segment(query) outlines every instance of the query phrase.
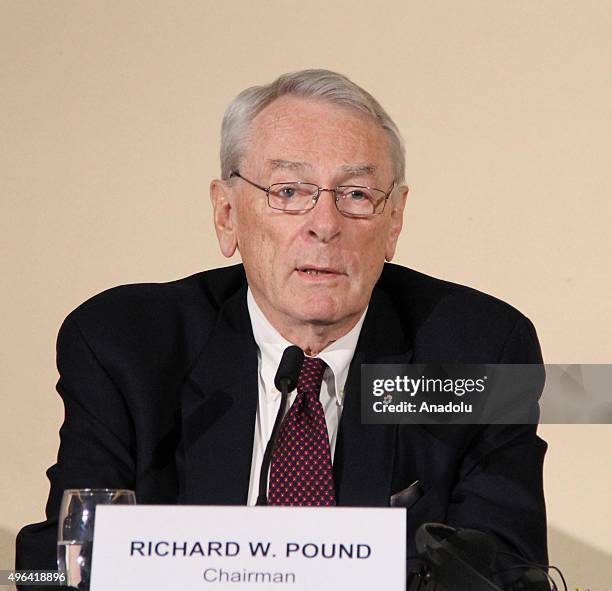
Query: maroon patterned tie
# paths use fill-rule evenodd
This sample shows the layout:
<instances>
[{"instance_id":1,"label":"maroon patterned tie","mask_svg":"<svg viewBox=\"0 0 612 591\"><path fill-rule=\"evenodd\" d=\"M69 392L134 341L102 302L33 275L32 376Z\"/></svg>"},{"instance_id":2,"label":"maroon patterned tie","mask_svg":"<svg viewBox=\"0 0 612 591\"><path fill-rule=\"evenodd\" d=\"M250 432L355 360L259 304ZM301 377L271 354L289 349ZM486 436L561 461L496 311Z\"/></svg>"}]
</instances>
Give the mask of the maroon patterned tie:
<instances>
[{"instance_id":1,"label":"maroon patterned tie","mask_svg":"<svg viewBox=\"0 0 612 591\"><path fill-rule=\"evenodd\" d=\"M276 447L273 453L269 480L268 505L327 506L335 505L335 498L330 447L324 412L319 396L324 371L326 366L325 362L318 358L305 357L298 381L296 399L284 419L280 429Z\"/></svg>"}]
</instances>

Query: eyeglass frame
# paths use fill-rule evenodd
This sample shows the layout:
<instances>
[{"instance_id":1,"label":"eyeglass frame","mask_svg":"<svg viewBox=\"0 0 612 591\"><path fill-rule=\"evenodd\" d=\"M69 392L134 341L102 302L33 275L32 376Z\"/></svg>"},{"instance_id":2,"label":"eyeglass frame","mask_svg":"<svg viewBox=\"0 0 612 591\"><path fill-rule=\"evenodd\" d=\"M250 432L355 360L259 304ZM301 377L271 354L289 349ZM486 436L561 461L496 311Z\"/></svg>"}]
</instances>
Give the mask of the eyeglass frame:
<instances>
[{"instance_id":1,"label":"eyeglass frame","mask_svg":"<svg viewBox=\"0 0 612 591\"><path fill-rule=\"evenodd\" d=\"M310 182L300 181L284 181L270 184L267 188L252 181L242 176L238 170L231 172L229 178L239 178L256 188L266 193L267 199L267 205L272 209L286 213L302 213L314 209L322 192L330 192L334 194L334 201L337 211L345 217L360 218L368 218L375 215L380 215L384 212L388 199L396 186L396 182L394 179L390 188L387 192L377 188L357 185L339 185L334 188L325 188ZM270 203L270 190L274 185L294 184L309 185L317 188L317 194L312 197L313 206L305 209L289 210L273 207ZM349 187L379 191L384 196L382 209L378 212L375 211L369 214L353 214L339 209L338 204L339 197L338 193L338 189Z\"/></svg>"}]
</instances>

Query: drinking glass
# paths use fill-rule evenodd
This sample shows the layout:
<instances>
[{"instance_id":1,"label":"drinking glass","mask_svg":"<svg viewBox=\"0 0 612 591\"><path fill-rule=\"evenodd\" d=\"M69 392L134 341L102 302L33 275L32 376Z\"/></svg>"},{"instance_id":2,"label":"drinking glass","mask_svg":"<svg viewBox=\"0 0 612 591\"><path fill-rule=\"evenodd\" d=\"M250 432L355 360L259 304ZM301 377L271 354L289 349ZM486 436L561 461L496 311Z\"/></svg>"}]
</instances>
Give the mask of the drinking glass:
<instances>
[{"instance_id":1,"label":"drinking glass","mask_svg":"<svg viewBox=\"0 0 612 591\"><path fill-rule=\"evenodd\" d=\"M64 491L59 514L57 551L58 570L65 575L65 585L88 591L90 583L95 512L96 506L101 504L132 505L136 504L135 493L129 490L115 489L69 489Z\"/></svg>"}]
</instances>

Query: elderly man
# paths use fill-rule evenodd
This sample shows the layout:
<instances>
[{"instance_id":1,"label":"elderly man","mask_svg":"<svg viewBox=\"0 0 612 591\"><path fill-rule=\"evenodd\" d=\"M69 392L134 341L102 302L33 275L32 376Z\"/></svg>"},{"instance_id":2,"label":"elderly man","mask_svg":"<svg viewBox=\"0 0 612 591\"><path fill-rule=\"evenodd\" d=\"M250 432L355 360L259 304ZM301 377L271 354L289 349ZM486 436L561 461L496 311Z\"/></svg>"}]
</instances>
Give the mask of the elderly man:
<instances>
[{"instance_id":1,"label":"elderly man","mask_svg":"<svg viewBox=\"0 0 612 591\"><path fill-rule=\"evenodd\" d=\"M139 503L256 504L262 459L281 400L273 379L285 347L296 344L306 355L297 390L292 391L284 424L291 423L321 452L316 468L323 476L323 485L312 480L312 457L300 457L282 425L269 476L269 503L387 506L392 495L419 480L423 496L409 511L408 553L413 553L414 528L427 521L479 529L494 534L503 546L539 563L546 560L545 516L541 476L545 447L532 426L449 426L365 425L360 420L360 365L366 363L541 363L541 355L533 326L519 311L487 295L391 264L400 232L407 193L402 142L396 126L374 98L345 77L329 71L309 70L285 75L269 85L246 89L229 106L222 125L221 178L210 184L216 231L222 253L228 257L239 251L244 265L207 271L172 283L124 286L105 292L82 305L65 320L58 339L59 391L66 409L58 460L48 473L51 483L46 522L23 528L17 542L17 565L21 568L54 568L58 506L65 488L112 487L135 489ZM297 480L287 479L284 467L293 462L299 467Z\"/></svg>"}]
</instances>

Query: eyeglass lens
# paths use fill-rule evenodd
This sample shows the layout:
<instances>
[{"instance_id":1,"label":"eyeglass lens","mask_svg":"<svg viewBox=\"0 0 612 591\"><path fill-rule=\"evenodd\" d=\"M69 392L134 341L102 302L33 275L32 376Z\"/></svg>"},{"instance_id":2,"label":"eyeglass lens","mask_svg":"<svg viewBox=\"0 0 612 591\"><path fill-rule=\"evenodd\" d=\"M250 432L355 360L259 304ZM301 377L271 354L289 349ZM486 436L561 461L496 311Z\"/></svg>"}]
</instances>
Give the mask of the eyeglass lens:
<instances>
[{"instance_id":1,"label":"eyeglass lens","mask_svg":"<svg viewBox=\"0 0 612 591\"><path fill-rule=\"evenodd\" d=\"M319 187L313 184L294 182L287 183L277 183L270 186L268 193L268 200L270 207L285 211L302 211L314 208L319 192ZM336 206L341 211L353 215L371 215L375 213L379 213L384 205L386 194L381 190L358 186L339 186L333 191L336 195Z\"/></svg>"}]
</instances>

